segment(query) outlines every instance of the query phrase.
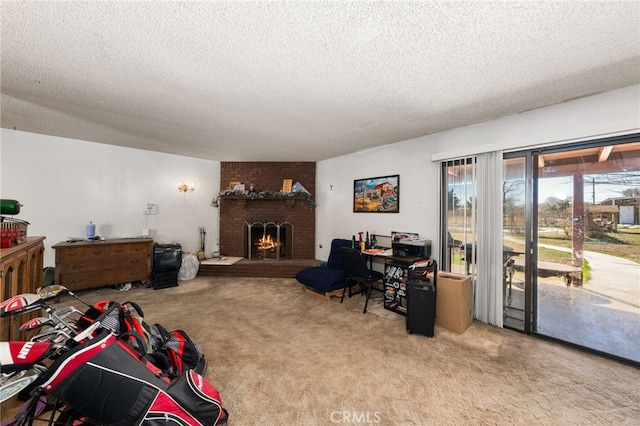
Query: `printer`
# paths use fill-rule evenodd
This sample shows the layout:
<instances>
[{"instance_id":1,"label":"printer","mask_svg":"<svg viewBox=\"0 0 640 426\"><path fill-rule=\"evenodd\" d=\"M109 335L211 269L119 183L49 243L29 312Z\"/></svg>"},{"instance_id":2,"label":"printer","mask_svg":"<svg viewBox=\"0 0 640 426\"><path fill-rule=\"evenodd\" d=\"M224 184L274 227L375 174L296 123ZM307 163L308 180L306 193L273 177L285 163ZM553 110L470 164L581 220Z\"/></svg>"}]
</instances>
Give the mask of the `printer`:
<instances>
[{"instance_id":1,"label":"printer","mask_svg":"<svg viewBox=\"0 0 640 426\"><path fill-rule=\"evenodd\" d=\"M392 242L392 246L393 256L398 257L410 257L431 258L431 240L409 240L400 240Z\"/></svg>"}]
</instances>

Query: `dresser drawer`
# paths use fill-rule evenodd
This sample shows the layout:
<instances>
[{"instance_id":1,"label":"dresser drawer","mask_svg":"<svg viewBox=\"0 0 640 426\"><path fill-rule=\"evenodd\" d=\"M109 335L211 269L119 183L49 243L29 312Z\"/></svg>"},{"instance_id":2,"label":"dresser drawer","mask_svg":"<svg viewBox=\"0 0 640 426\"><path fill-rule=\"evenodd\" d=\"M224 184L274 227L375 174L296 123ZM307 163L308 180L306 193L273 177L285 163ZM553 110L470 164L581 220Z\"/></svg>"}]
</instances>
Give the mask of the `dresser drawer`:
<instances>
[{"instance_id":1,"label":"dresser drawer","mask_svg":"<svg viewBox=\"0 0 640 426\"><path fill-rule=\"evenodd\" d=\"M132 255L139 254L143 254L148 255L150 252L150 246L147 242L147 244L125 244L109 246L108 249L108 255L111 256Z\"/></svg>"},{"instance_id":2,"label":"dresser drawer","mask_svg":"<svg viewBox=\"0 0 640 426\"><path fill-rule=\"evenodd\" d=\"M62 274L76 273L83 272L98 271L103 270L105 266L106 258L96 258L92 259L80 258L73 258L56 264L56 269Z\"/></svg>"},{"instance_id":3,"label":"dresser drawer","mask_svg":"<svg viewBox=\"0 0 640 426\"><path fill-rule=\"evenodd\" d=\"M127 282L139 280L148 279L149 273L145 268L135 267L126 267L111 271L109 274L112 274L114 282Z\"/></svg>"},{"instance_id":4,"label":"dresser drawer","mask_svg":"<svg viewBox=\"0 0 640 426\"><path fill-rule=\"evenodd\" d=\"M94 247L87 247L67 248L63 250L58 250L57 255L59 260L63 261L67 261L77 259L87 260L92 259L102 259L107 257L108 253L108 246L98 246L98 245Z\"/></svg>"},{"instance_id":5,"label":"dresser drawer","mask_svg":"<svg viewBox=\"0 0 640 426\"><path fill-rule=\"evenodd\" d=\"M100 286L103 279L104 273L101 271L63 274L56 271L56 284L62 285L71 290L76 290Z\"/></svg>"},{"instance_id":6,"label":"dresser drawer","mask_svg":"<svg viewBox=\"0 0 640 426\"><path fill-rule=\"evenodd\" d=\"M137 254L133 255L124 255L120 257L111 256L102 258L86 259L73 259L57 264L56 267L61 274L69 274L86 272L99 271L122 268L133 267L137 267L146 270L150 259L148 255L142 254Z\"/></svg>"},{"instance_id":7,"label":"dresser drawer","mask_svg":"<svg viewBox=\"0 0 640 426\"><path fill-rule=\"evenodd\" d=\"M102 271L85 272L65 274L60 274L58 283L72 290L82 289L101 286L107 283L115 284L120 283L148 279L148 273L146 268L135 267L126 267L113 269Z\"/></svg>"},{"instance_id":8,"label":"dresser drawer","mask_svg":"<svg viewBox=\"0 0 640 426\"><path fill-rule=\"evenodd\" d=\"M150 259L148 255L137 254L118 258L112 257L109 258L109 262L113 269L125 268L129 268L134 267L140 269L144 271L150 272Z\"/></svg>"}]
</instances>

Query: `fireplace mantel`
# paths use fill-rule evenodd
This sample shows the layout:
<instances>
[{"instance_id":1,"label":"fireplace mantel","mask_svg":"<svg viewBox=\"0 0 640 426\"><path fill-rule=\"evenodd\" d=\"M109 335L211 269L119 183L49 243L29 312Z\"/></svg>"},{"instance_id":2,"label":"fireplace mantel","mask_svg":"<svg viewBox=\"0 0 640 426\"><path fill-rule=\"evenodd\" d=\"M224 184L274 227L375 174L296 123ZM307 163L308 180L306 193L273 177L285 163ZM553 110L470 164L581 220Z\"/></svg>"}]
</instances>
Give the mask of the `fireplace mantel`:
<instances>
[{"instance_id":1,"label":"fireplace mantel","mask_svg":"<svg viewBox=\"0 0 640 426\"><path fill-rule=\"evenodd\" d=\"M298 195L282 197L280 196L269 196L255 197L244 195L220 195L218 198L218 203L222 203L222 200L227 200L236 202L246 206L248 202L277 201L283 202L286 206L292 206L299 202L303 202L311 207L315 207L315 204L310 196Z\"/></svg>"}]
</instances>

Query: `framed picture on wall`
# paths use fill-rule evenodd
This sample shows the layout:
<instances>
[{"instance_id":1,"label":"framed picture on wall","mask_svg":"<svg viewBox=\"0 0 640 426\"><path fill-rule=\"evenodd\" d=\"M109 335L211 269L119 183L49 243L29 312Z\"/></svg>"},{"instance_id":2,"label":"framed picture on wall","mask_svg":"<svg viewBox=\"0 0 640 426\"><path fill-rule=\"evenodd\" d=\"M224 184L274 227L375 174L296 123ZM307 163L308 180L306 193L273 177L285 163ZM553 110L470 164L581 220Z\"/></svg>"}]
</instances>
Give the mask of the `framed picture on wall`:
<instances>
[{"instance_id":1,"label":"framed picture on wall","mask_svg":"<svg viewBox=\"0 0 640 426\"><path fill-rule=\"evenodd\" d=\"M353 212L382 213L399 213L399 175L386 176L363 179L354 180L354 189Z\"/></svg>"}]
</instances>

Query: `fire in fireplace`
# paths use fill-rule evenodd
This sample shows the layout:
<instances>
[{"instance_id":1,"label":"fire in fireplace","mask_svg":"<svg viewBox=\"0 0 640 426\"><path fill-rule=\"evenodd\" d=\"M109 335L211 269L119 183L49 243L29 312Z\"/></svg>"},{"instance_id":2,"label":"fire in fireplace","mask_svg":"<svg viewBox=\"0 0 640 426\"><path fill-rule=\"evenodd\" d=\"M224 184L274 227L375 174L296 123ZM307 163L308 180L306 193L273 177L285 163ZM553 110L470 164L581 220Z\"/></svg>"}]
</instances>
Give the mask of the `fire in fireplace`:
<instances>
[{"instance_id":1,"label":"fire in fireplace","mask_svg":"<svg viewBox=\"0 0 640 426\"><path fill-rule=\"evenodd\" d=\"M245 229L246 240L245 247L245 257L249 259L279 260L287 258L292 258L293 248L293 226L286 222L282 223L270 222L257 222L253 223L245 222Z\"/></svg>"}]
</instances>

